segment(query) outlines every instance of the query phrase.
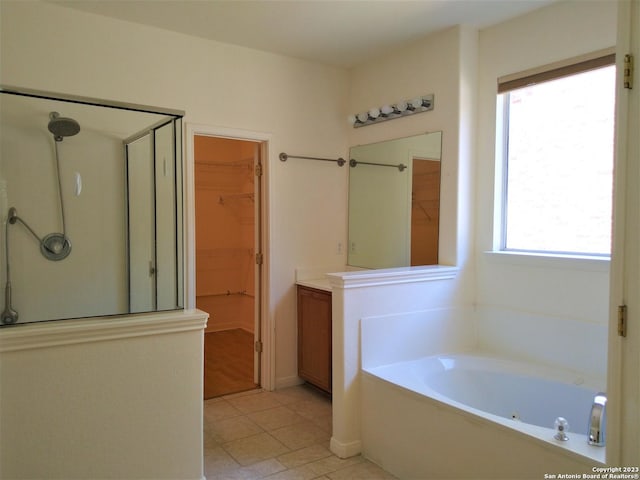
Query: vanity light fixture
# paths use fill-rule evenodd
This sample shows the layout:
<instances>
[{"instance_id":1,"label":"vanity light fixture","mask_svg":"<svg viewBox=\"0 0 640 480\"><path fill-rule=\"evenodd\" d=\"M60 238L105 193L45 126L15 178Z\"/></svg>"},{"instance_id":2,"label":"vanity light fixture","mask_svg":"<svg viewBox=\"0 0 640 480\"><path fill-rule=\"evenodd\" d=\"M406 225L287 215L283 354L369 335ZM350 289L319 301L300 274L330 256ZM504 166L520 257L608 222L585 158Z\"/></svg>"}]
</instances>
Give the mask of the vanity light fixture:
<instances>
[{"instance_id":1,"label":"vanity light fixture","mask_svg":"<svg viewBox=\"0 0 640 480\"><path fill-rule=\"evenodd\" d=\"M362 112L348 116L348 120L351 125L356 128L393 119L433 110L434 106L434 95L430 94L408 100L398 102L395 104L372 108L367 112Z\"/></svg>"}]
</instances>

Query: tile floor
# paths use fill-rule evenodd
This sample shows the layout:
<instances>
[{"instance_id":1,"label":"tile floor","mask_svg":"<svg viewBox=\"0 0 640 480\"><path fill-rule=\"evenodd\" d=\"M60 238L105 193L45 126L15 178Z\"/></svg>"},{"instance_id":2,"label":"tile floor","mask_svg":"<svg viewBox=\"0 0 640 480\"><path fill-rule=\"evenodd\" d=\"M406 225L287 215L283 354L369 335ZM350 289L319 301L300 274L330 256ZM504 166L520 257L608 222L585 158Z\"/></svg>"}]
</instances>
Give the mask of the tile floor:
<instances>
[{"instance_id":1,"label":"tile floor","mask_svg":"<svg viewBox=\"0 0 640 480\"><path fill-rule=\"evenodd\" d=\"M258 390L211 399L204 402L204 469L207 480L263 479L276 480L308 480L395 479L392 475L359 456L342 460L329 451L329 442L331 435L331 403L327 397L307 386L296 386L272 392Z\"/></svg>"}]
</instances>

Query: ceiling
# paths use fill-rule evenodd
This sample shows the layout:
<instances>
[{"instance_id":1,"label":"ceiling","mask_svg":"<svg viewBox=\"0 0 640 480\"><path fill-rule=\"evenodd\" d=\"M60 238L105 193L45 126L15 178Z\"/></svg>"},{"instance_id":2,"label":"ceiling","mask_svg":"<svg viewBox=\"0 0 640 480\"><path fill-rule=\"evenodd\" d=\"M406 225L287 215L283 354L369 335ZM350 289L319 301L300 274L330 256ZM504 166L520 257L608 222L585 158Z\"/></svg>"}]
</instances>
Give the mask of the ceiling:
<instances>
[{"instance_id":1,"label":"ceiling","mask_svg":"<svg viewBox=\"0 0 640 480\"><path fill-rule=\"evenodd\" d=\"M286 0L46 0L52 3L88 12L213 40L341 67L351 67L393 50L433 32L458 24L469 25L482 28L544 6L557 0Z\"/></svg>"}]
</instances>

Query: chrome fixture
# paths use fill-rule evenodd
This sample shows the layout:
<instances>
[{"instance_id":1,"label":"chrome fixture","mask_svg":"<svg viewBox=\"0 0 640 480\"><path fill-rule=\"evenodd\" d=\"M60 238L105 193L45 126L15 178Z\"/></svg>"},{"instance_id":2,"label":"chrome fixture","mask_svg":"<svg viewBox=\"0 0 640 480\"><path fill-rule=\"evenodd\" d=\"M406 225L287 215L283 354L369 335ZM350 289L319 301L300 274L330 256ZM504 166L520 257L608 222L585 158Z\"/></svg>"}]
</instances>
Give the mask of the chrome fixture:
<instances>
[{"instance_id":1,"label":"chrome fixture","mask_svg":"<svg viewBox=\"0 0 640 480\"><path fill-rule=\"evenodd\" d=\"M51 112L49 116L50 120L48 124L48 129L54 136L55 142L61 142L64 137L76 135L80 130L80 125L76 120L66 117L60 117L59 112Z\"/></svg>"},{"instance_id":2,"label":"chrome fixture","mask_svg":"<svg viewBox=\"0 0 640 480\"><path fill-rule=\"evenodd\" d=\"M71 250L71 243L67 237L60 233L51 233L41 238L23 219L18 216L15 206L9 209L7 220L7 230L6 235L8 234L8 224L12 225L19 221L31 234L38 241L42 255L47 259L55 261L61 260L67 257ZM6 246L7 255L8 257L8 236L6 236ZM7 266L10 264L7 257Z\"/></svg>"},{"instance_id":3,"label":"chrome fixture","mask_svg":"<svg viewBox=\"0 0 640 480\"><path fill-rule=\"evenodd\" d=\"M567 421L564 417L557 417L554 423L556 433L554 436L555 439L561 441L568 441L569 439L567 433L569 429L569 425Z\"/></svg>"},{"instance_id":4,"label":"chrome fixture","mask_svg":"<svg viewBox=\"0 0 640 480\"><path fill-rule=\"evenodd\" d=\"M318 157L302 156L290 155L284 152L279 153L279 158L282 162L286 162L288 158L292 158L312 160L320 161L333 162L337 163L338 166L342 167L347 162L342 158L334 159L322 158Z\"/></svg>"},{"instance_id":5,"label":"chrome fixture","mask_svg":"<svg viewBox=\"0 0 640 480\"><path fill-rule=\"evenodd\" d=\"M358 161L354 159L350 159L349 163L351 168L355 168L356 166L361 164L364 165L380 166L397 168L400 172L404 171L407 167L407 166L401 163L399 164L392 164L374 163L368 162Z\"/></svg>"},{"instance_id":6,"label":"chrome fixture","mask_svg":"<svg viewBox=\"0 0 640 480\"><path fill-rule=\"evenodd\" d=\"M393 104L384 105L380 107L372 108L368 111L350 115L349 114L348 121L354 128L356 128L393 119L433 110L434 106L434 94L429 94Z\"/></svg>"},{"instance_id":7,"label":"chrome fixture","mask_svg":"<svg viewBox=\"0 0 640 480\"><path fill-rule=\"evenodd\" d=\"M70 254L71 244L66 235L65 213L63 200L59 158L58 147L58 143L63 141L63 137L76 135L80 130L80 125L73 119L65 117L60 117L59 112L51 112L49 116L50 120L48 126L49 131L54 135L54 148L58 190L58 194L62 224L62 233L53 233L46 236L43 240L43 245L46 241L51 247L48 251L56 251L56 256L63 255L58 258L51 258L47 256L50 260L60 260Z\"/></svg>"},{"instance_id":8,"label":"chrome fixture","mask_svg":"<svg viewBox=\"0 0 640 480\"><path fill-rule=\"evenodd\" d=\"M50 112L49 117L48 130L52 133L54 140L54 152L56 171L58 196L62 226L62 233L56 232L40 237L23 219L18 216L15 207L9 209L7 220L9 224L14 224L18 221L38 240L41 252L44 257L53 261L58 261L67 257L71 251L71 243L66 234L65 212L62 191L58 145L65 137L76 135L80 130L80 126L77 121L71 118L63 117L57 112Z\"/></svg>"},{"instance_id":9,"label":"chrome fixture","mask_svg":"<svg viewBox=\"0 0 640 480\"><path fill-rule=\"evenodd\" d=\"M5 307L0 316L0 321L3 325L14 324L18 321L19 315L17 311L12 308L11 303L11 283L10 276L9 253L9 242L8 231L10 222L8 218L5 227L5 251L6 273L5 300Z\"/></svg>"},{"instance_id":10,"label":"chrome fixture","mask_svg":"<svg viewBox=\"0 0 640 480\"><path fill-rule=\"evenodd\" d=\"M588 444L596 446L604 446L605 444L606 421L605 408L607 400L606 394L600 391L594 398L593 404L590 413L588 428Z\"/></svg>"}]
</instances>

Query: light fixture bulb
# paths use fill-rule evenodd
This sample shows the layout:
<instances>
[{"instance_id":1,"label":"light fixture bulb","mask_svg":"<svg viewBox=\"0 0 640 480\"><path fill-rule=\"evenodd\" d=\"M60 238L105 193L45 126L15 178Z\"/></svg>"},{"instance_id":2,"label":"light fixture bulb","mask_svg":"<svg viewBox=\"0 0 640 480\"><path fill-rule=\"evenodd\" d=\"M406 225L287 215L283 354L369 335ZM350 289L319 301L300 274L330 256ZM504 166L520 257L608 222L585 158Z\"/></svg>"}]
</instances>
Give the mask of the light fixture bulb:
<instances>
[{"instance_id":1,"label":"light fixture bulb","mask_svg":"<svg viewBox=\"0 0 640 480\"><path fill-rule=\"evenodd\" d=\"M396 109L400 112L402 112L406 111L408 107L407 102L403 101L399 102L395 105Z\"/></svg>"},{"instance_id":2,"label":"light fixture bulb","mask_svg":"<svg viewBox=\"0 0 640 480\"><path fill-rule=\"evenodd\" d=\"M382 115L388 115L394 112L394 108L390 105L385 105L380 108Z\"/></svg>"},{"instance_id":3,"label":"light fixture bulb","mask_svg":"<svg viewBox=\"0 0 640 480\"><path fill-rule=\"evenodd\" d=\"M367 112L362 112L357 114L357 119L362 123L366 122L368 120L369 116Z\"/></svg>"},{"instance_id":4,"label":"light fixture bulb","mask_svg":"<svg viewBox=\"0 0 640 480\"><path fill-rule=\"evenodd\" d=\"M348 123L351 125L355 124L357 120L356 116L352 114L349 114L347 118Z\"/></svg>"},{"instance_id":5,"label":"light fixture bulb","mask_svg":"<svg viewBox=\"0 0 640 480\"><path fill-rule=\"evenodd\" d=\"M368 113L369 117L373 118L374 119L379 117L381 112L380 113L380 109L376 108L371 108Z\"/></svg>"},{"instance_id":6,"label":"light fixture bulb","mask_svg":"<svg viewBox=\"0 0 640 480\"><path fill-rule=\"evenodd\" d=\"M420 97L410 100L410 104L416 109L422 107L423 105L423 101L421 97Z\"/></svg>"}]
</instances>

